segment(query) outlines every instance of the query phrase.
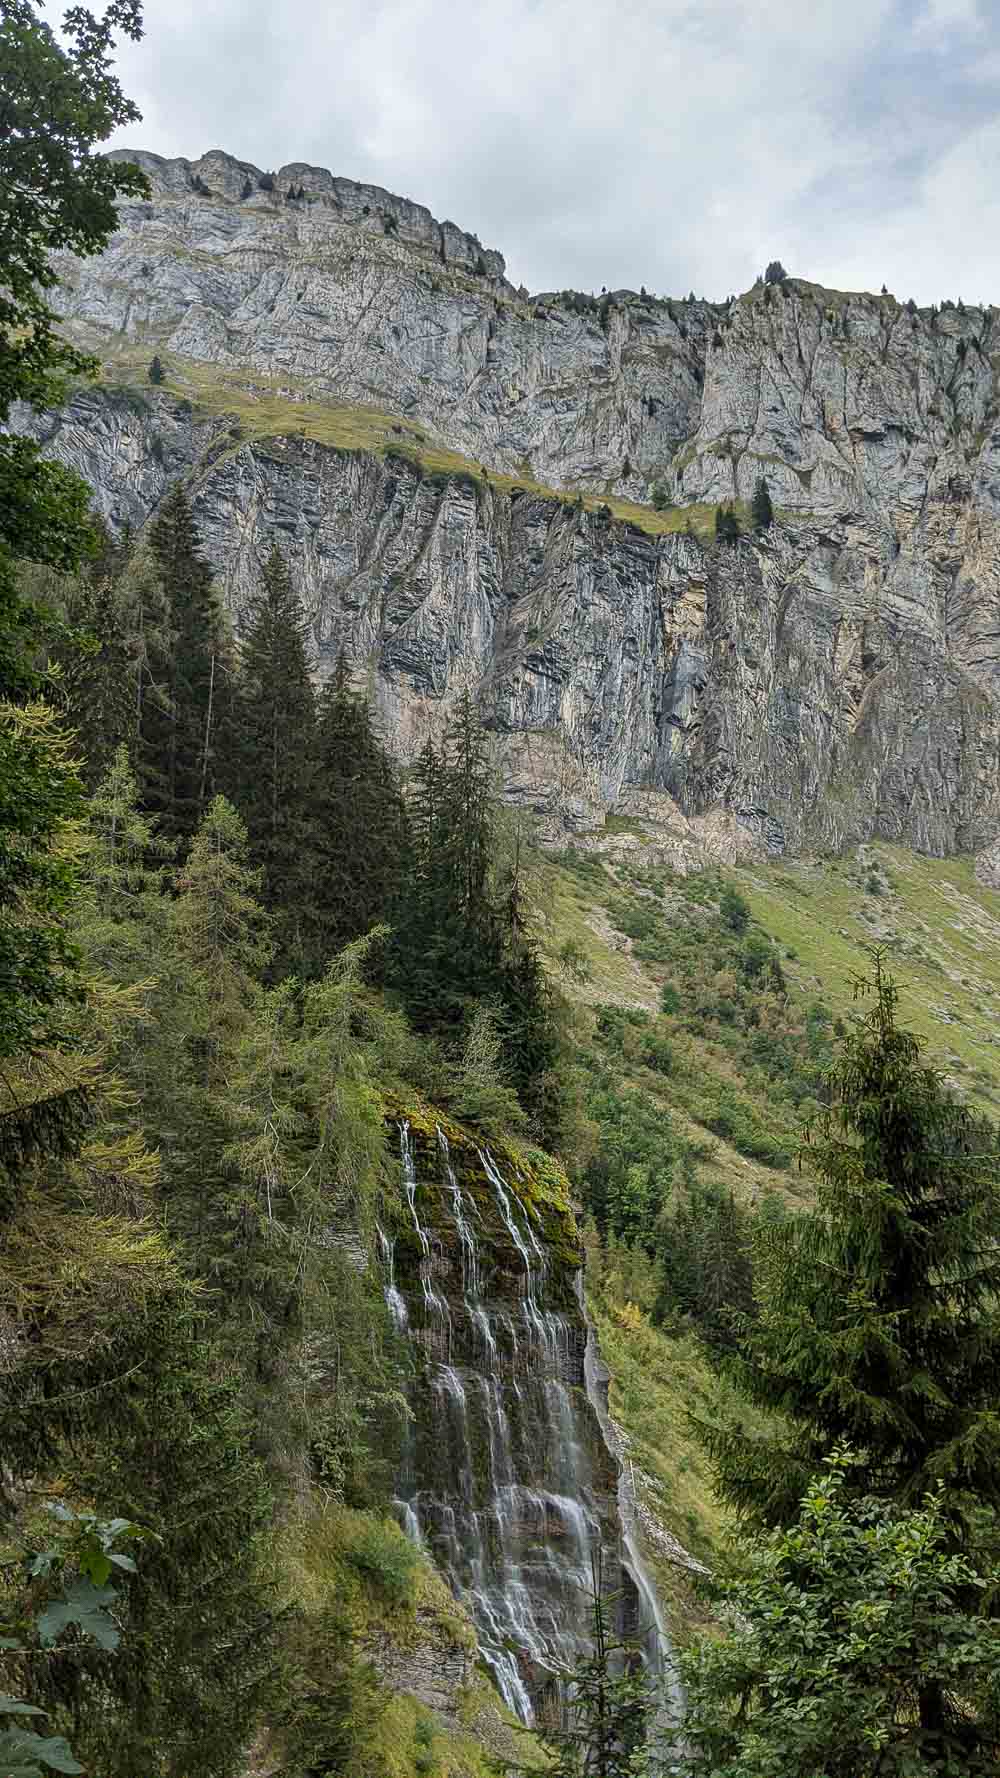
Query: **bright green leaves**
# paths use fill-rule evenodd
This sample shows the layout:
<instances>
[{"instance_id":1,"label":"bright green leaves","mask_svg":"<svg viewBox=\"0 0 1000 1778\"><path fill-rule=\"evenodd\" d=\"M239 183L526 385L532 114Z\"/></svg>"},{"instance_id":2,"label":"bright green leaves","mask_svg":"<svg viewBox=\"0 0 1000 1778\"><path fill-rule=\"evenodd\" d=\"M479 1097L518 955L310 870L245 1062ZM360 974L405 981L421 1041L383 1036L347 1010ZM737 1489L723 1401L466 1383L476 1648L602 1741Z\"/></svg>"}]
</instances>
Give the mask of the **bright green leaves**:
<instances>
[{"instance_id":1,"label":"bright green leaves","mask_svg":"<svg viewBox=\"0 0 1000 1778\"><path fill-rule=\"evenodd\" d=\"M684 1659L691 1778L814 1778L986 1778L1000 1757L1000 1623L970 1611L986 1582L969 1559L950 1550L945 1499L938 1493L916 1510L898 1514L877 1500L844 1498L853 1460L842 1452L808 1485L796 1523L747 1548L740 1576L715 1588L716 1604L738 1631L725 1640L705 1638Z\"/></svg>"},{"instance_id":2,"label":"bright green leaves","mask_svg":"<svg viewBox=\"0 0 1000 1778\"><path fill-rule=\"evenodd\" d=\"M67 1629L110 1654L120 1645L120 1628L111 1613L120 1595L106 1582L114 1567L134 1574L136 1564L116 1547L120 1542L143 1536L140 1527L120 1516L106 1522L90 1511L77 1511L58 1499L45 1504L59 1531L56 1540L21 1552L19 1564L27 1584L58 1578L61 1590L30 1618L23 1621L22 1637L35 1633L42 1652L53 1649ZM73 1756L67 1741L62 1736L42 1737L17 1725L0 1729L0 1769L6 1778L42 1778L42 1767L61 1773L81 1773L84 1769ZM0 1717L39 1717L47 1714L43 1709L8 1694L0 1694ZM4 1636L0 1645L16 1653L29 1653L24 1641Z\"/></svg>"}]
</instances>

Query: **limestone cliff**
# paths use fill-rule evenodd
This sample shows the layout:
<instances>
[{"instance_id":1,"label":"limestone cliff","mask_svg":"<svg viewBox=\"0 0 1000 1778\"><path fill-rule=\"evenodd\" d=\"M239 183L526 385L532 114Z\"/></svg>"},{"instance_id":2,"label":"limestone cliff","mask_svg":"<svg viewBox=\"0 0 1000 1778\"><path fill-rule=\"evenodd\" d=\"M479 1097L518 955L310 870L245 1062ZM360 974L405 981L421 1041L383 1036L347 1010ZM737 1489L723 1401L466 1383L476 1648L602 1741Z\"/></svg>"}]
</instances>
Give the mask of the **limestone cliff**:
<instances>
[{"instance_id":1,"label":"limestone cliff","mask_svg":"<svg viewBox=\"0 0 1000 1778\"><path fill-rule=\"evenodd\" d=\"M104 360L105 382L38 424L51 452L82 470L110 522L140 525L174 478L189 477L205 544L237 620L274 539L287 551L311 619L320 673L343 646L371 685L398 750L406 756L464 686L475 688L502 745L510 790L568 827L586 831L608 808L655 815L676 839L783 849L883 835L935 853L985 848L1000 830L1000 433L996 380L1000 317L993 309L910 310L888 296L844 295L792 280L717 306L617 292L606 298L529 297L506 282L503 258L417 205L295 163L270 176L218 152L192 162L141 155L152 197L123 205L120 232L100 260L61 265L66 327ZM764 536L717 548L707 523L718 500L746 501L763 472L780 518ZM154 350L168 373L163 391L144 380Z\"/></svg>"}]
</instances>

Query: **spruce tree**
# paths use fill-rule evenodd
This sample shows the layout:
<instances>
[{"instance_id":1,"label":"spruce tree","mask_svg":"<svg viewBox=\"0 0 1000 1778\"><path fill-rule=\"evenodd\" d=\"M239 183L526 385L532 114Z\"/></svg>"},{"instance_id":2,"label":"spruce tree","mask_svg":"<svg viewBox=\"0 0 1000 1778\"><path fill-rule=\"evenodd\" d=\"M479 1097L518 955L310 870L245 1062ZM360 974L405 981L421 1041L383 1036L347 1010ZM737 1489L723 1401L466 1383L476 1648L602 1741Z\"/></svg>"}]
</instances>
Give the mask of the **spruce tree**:
<instances>
[{"instance_id":1,"label":"spruce tree","mask_svg":"<svg viewBox=\"0 0 1000 1778\"><path fill-rule=\"evenodd\" d=\"M849 1479L855 1492L915 1507L939 1483L946 1484L947 1509L960 1542L980 1508L1000 1509L1000 1429L996 1413L996 1380L1000 1372L1000 1142L995 1126L959 1102L921 1058L921 1042L897 1025L897 991L875 952L872 979L857 984L872 1004L847 1038L828 1078L830 1106L809 1146L810 1165L820 1178L816 1211L764 1225L755 1243L755 1289L760 1317L746 1332L737 1374L750 1401L781 1416L770 1433L750 1433L735 1425L702 1433L714 1456L722 1493L743 1513L765 1524L791 1522L809 1478L838 1444L848 1444L860 1454Z\"/></svg>"},{"instance_id":2,"label":"spruce tree","mask_svg":"<svg viewBox=\"0 0 1000 1778\"><path fill-rule=\"evenodd\" d=\"M157 694L144 700L139 741L139 762L147 808L159 822L164 838L186 840L193 834L216 789L219 742L227 700L231 697L231 670L221 615L213 591L211 570L200 553L192 512L184 489L178 484L165 498L149 530L151 553L163 587L170 633Z\"/></svg>"},{"instance_id":3,"label":"spruce tree","mask_svg":"<svg viewBox=\"0 0 1000 1778\"><path fill-rule=\"evenodd\" d=\"M376 731L368 700L352 689L343 656L319 699L311 810L313 879L310 903L313 926L311 957L313 969L320 974L339 949L389 919L409 861L406 813L394 764Z\"/></svg>"},{"instance_id":4,"label":"spruce tree","mask_svg":"<svg viewBox=\"0 0 1000 1778\"><path fill-rule=\"evenodd\" d=\"M303 970L310 919L309 902L313 878L312 806L316 713L307 652L306 625L287 567L276 547L265 566L261 589L249 608L247 632L240 652L241 670L234 725L233 798L249 830L249 860L261 872L261 899L275 919L276 954L271 969L275 978Z\"/></svg>"},{"instance_id":5,"label":"spruce tree","mask_svg":"<svg viewBox=\"0 0 1000 1778\"><path fill-rule=\"evenodd\" d=\"M498 811L485 733L467 692L459 701L440 750L427 743L415 771L410 815L413 844L387 960L388 981L402 996L412 1023L454 1047L484 1002L491 1006L502 1041L505 1072L541 1132L554 1141L558 1127L560 1095L553 1071L558 1049L551 992L530 932L519 853L505 866L498 831Z\"/></svg>"},{"instance_id":6,"label":"spruce tree","mask_svg":"<svg viewBox=\"0 0 1000 1778\"><path fill-rule=\"evenodd\" d=\"M752 527L757 531L766 531L773 522L774 514L767 481L764 477L760 477L755 486L751 507Z\"/></svg>"}]
</instances>

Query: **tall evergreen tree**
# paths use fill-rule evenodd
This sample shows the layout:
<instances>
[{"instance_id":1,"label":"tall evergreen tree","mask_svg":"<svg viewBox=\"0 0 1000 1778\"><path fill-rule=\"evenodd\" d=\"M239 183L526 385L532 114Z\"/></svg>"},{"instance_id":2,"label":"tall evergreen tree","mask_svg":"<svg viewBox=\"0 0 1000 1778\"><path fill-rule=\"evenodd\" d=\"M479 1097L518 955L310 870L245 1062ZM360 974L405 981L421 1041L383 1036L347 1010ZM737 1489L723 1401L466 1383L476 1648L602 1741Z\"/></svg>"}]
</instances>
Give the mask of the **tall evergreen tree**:
<instances>
[{"instance_id":1,"label":"tall evergreen tree","mask_svg":"<svg viewBox=\"0 0 1000 1778\"><path fill-rule=\"evenodd\" d=\"M306 641L306 624L286 565L275 547L264 569L262 588L249 609L247 633L241 649L241 672L234 721L233 797L248 828L250 861L261 871L261 898L275 920L276 953L271 970L276 979L290 972L302 973L310 924L309 903L313 883L312 806L316 714Z\"/></svg>"},{"instance_id":2,"label":"tall evergreen tree","mask_svg":"<svg viewBox=\"0 0 1000 1778\"><path fill-rule=\"evenodd\" d=\"M757 531L767 530L773 522L774 514L766 477L761 476L756 483L751 505L751 515L753 528Z\"/></svg>"},{"instance_id":3,"label":"tall evergreen tree","mask_svg":"<svg viewBox=\"0 0 1000 1778\"><path fill-rule=\"evenodd\" d=\"M219 741L225 707L231 696L231 670L222 618L213 590L211 570L201 554L189 500L179 483L165 498L149 530L150 550L164 590L170 631L161 677L153 670L156 694L144 697L139 745L139 764L146 804L167 839L189 840L217 788Z\"/></svg>"},{"instance_id":4,"label":"tall evergreen tree","mask_svg":"<svg viewBox=\"0 0 1000 1778\"><path fill-rule=\"evenodd\" d=\"M553 1068L557 1047L550 992L528 925L518 851L505 868L498 837L497 810L485 734L467 692L459 701L440 750L428 743L416 767L411 805L413 846L388 957L388 980L402 996L413 1024L454 1046L484 1001L491 1005L503 1045L503 1059L510 1082L544 1134L553 1139L559 1122Z\"/></svg>"},{"instance_id":5,"label":"tall evergreen tree","mask_svg":"<svg viewBox=\"0 0 1000 1778\"><path fill-rule=\"evenodd\" d=\"M311 812L313 885L310 901L314 914L311 951L314 970L321 973L338 950L386 920L394 907L400 883L408 869L408 824L395 766L375 729L369 702L351 688L343 656L319 700Z\"/></svg>"},{"instance_id":6,"label":"tall evergreen tree","mask_svg":"<svg viewBox=\"0 0 1000 1778\"><path fill-rule=\"evenodd\" d=\"M600 1550L592 1566L591 1651L570 1673L564 1724L545 1733L546 1763L514 1768L521 1778L651 1778L653 1751L648 1744L655 1704L651 1684L641 1665L640 1650L635 1642L617 1635L612 1620L616 1599L605 1591Z\"/></svg>"},{"instance_id":7,"label":"tall evergreen tree","mask_svg":"<svg viewBox=\"0 0 1000 1778\"><path fill-rule=\"evenodd\" d=\"M1000 1427L996 1412L996 1380L1000 1370L1000 1144L996 1128L956 1100L937 1072L921 1063L921 1042L896 1024L897 992L875 953L873 979L858 985L872 999L827 1078L831 1105L810 1148L810 1162L820 1181L815 1212L762 1225L755 1243L755 1291L761 1312L745 1336L738 1375L750 1400L780 1415L774 1432L754 1435L734 1426L705 1433L725 1496L755 1520L773 1524L793 1520L810 1475L838 1444L847 1443L861 1455L849 1478L855 1492L915 1506L941 1481L947 1487L947 1506L959 1540L982 1506L1000 1510Z\"/></svg>"}]
</instances>

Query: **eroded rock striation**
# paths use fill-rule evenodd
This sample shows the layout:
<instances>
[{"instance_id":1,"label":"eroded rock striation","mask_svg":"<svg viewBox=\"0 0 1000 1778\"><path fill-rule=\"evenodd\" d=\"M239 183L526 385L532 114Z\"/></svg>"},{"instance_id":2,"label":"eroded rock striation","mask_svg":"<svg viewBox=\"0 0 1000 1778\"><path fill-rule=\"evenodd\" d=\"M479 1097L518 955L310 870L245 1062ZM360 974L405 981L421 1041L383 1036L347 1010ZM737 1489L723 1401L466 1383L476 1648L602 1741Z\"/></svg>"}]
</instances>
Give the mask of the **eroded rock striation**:
<instances>
[{"instance_id":1,"label":"eroded rock striation","mask_svg":"<svg viewBox=\"0 0 1000 1778\"><path fill-rule=\"evenodd\" d=\"M35 424L53 454L81 469L109 523L141 527L172 480L188 479L207 550L237 623L273 541L287 553L310 617L321 675L342 648L371 686L394 744L407 757L465 687L474 688L497 735L511 794L543 812L553 828L591 830L609 809L639 809L674 849L829 846L880 835L936 853L987 848L1000 830L1000 314L948 304L938 312L789 281L720 305L616 292L596 298L527 295L507 282L502 256L417 205L295 162L271 176L217 151L192 162L137 155L152 181L150 200L123 204L120 231L101 259L61 265L66 327L105 361L105 382ZM767 532L717 546L709 522L717 502L746 502L765 474L779 519ZM159 391L144 378L155 351L169 379Z\"/></svg>"}]
</instances>

